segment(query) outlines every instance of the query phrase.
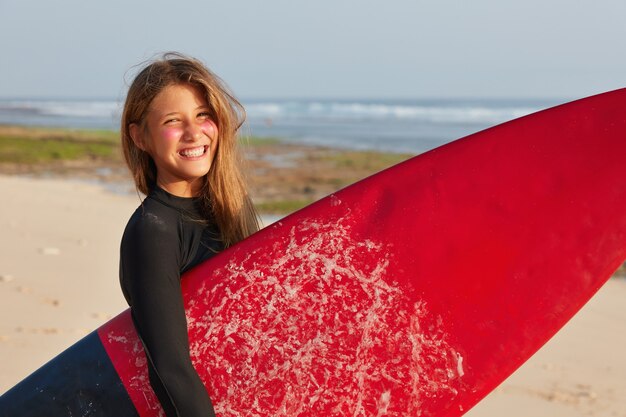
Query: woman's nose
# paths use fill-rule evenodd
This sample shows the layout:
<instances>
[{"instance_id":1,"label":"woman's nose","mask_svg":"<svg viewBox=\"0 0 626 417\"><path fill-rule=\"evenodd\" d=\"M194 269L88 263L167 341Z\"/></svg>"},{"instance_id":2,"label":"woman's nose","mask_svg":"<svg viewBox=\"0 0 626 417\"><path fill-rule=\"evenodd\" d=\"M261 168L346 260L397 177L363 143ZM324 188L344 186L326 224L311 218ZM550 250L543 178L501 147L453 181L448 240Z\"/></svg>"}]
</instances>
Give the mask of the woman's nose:
<instances>
[{"instance_id":1,"label":"woman's nose","mask_svg":"<svg viewBox=\"0 0 626 417\"><path fill-rule=\"evenodd\" d=\"M185 138L188 140L198 140L202 138L203 134L202 127L190 122L186 128L186 133Z\"/></svg>"}]
</instances>

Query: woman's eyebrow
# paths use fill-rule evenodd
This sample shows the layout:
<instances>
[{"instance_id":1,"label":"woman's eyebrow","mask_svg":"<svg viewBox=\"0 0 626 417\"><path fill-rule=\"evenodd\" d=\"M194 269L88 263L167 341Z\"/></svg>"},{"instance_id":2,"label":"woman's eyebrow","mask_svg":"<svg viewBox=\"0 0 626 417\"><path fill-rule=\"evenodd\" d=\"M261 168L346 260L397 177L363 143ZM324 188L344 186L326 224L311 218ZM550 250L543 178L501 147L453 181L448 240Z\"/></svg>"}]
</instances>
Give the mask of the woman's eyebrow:
<instances>
[{"instance_id":1,"label":"woman's eyebrow","mask_svg":"<svg viewBox=\"0 0 626 417\"><path fill-rule=\"evenodd\" d=\"M177 111L173 111L171 112L165 113L159 116L161 117L165 117L179 114L181 112ZM206 105L201 105L197 107L193 110L196 111L202 109L210 109L210 106Z\"/></svg>"}]
</instances>

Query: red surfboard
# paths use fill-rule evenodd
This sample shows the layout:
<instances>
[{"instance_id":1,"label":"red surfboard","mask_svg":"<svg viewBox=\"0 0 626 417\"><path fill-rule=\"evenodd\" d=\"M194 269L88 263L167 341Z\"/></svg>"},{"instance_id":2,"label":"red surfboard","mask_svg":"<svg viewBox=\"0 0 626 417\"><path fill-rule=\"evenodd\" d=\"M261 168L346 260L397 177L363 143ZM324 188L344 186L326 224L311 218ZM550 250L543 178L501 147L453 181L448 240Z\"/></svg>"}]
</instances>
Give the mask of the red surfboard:
<instances>
[{"instance_id":1,"label":"red surfboard","mask_svg":"<svg viewBox=\"0 0 626 417\"><path fill-rule=\"evenodd\" d=\"M626 259L626 89L595 96L526 116L456 141L416 157L344 189L276 223L187 273L183 278L192 359L220 416L461 416L531 356L572 317ZM2 397L0 408L11 407L10 416L23 416L34 402L46 404L49 416L54 404L71 405L95 415L160 415L161 409L149 385L145 359L127 310ZM52 388L51 375L75 375L80 372L106 378L107 395L83 378L84 388ZM104 354L107 370L87 370ZM62 365L84 356L82 365ZM62 400L45 400L53 394Z\"/></svg>"}]
</instances>

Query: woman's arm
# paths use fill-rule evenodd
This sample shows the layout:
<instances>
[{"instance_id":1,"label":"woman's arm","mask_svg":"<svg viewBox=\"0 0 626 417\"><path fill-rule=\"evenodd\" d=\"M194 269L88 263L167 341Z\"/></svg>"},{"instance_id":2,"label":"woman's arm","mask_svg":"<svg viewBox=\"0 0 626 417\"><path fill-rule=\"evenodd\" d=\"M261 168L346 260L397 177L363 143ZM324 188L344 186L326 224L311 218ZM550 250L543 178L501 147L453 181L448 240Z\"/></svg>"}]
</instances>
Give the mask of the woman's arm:
<instances>
[{"instance_id":1,"label":"woman's arm","mask_svg":"<svg viewBox=\"0 0 626 417\"><path fill-rule=\"evenodd\" d=\"M121 272L125 289L131 301L131 309L134 322L155 373L162 385L162 389L152 384L168 417L203 417L214 416L213 408L205 388L191 362L186 320L180 282L180 242L176 233L170 231L177 226L145 220L136 223L125 231L121 249Z\"/></svg>"}]
</instances>

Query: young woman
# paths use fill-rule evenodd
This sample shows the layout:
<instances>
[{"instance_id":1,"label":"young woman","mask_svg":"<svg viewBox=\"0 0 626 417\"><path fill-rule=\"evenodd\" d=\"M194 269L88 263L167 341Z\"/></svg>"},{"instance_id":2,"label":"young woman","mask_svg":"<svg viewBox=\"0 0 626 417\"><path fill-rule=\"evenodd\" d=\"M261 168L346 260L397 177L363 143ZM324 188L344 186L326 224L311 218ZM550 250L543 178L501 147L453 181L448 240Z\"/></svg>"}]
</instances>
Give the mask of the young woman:
<instances>
[{"instance_id":1,"label":"young woman","mask_svg":"<svg viewBox=\"0 0 626 417\"><path fill-rule=\"evenodd\" d=\"M222 81L197 60L177 54L166 54L163 58L148 64L135 78L129 89L121 119L121 132L124 155L138 190L147 196L128 221L121 243L120 279L124 295L131 308L133 321L146 351L151 384L168 417L205 417L214 415L210 399L190 360L188 336L180 282L181 274L227 247L258 230L257 217L240 172L237 148L237 133L245 117L243 107L228 91Z\"/></svg>"}]
</instances>

